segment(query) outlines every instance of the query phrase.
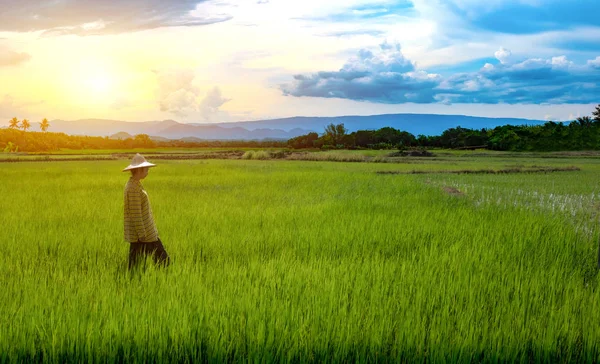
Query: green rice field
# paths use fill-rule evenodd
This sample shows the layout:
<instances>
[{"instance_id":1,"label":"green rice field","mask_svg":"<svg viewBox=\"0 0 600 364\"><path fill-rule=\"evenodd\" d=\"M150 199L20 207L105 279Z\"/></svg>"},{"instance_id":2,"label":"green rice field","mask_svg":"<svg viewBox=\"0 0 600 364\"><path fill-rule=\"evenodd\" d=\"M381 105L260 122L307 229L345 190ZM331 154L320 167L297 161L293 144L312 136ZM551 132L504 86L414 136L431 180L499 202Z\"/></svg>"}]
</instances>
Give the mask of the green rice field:
<instances>
[{"instance_id":1,"label":"green rice field","mask_svg":"<svg viewBox=\"0 0 600 364\"><path fill-rule=\"evenodd\" d=\"M123 239L123 189L129 175L120 171L130 163L128 159L109 160L0 163L0 362L447 362L600 362L600 297L598 269L600 194L600 157L487 155L450 153L438 158L397 159L382 163L288 160L221 159L159 160L143 184L149 195L160 235L172 261L167 270L150 266L145 272L127 272L128 245ZM580 170L526 173L537 167L576 167ZM525 173L462 173L466 171L518 169Z\"/></svg>"}]
</instances>

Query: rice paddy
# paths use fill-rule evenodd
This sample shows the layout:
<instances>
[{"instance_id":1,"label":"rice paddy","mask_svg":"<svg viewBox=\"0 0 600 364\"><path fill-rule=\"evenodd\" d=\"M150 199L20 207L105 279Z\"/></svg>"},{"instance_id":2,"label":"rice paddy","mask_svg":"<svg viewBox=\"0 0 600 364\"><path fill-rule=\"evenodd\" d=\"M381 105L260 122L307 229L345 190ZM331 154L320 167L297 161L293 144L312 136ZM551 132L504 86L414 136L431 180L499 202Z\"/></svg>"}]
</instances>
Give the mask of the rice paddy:
<instances>
[{"instance_id":1,"label":"rice paddy","mask_svg":"<svg viewBox=\"0 0 600 364\"><path fill-rule=\"evenodd\" d=\"M172 259L170 268L131 273L126 270L128 246L122 239L123 188L128 176L120 171L129 160L72 161L0 163L1 280L0 299L0 362L44 361L57 362L182 362L288 362L354 361L435 362L600 362L600 297L597 270L599 232L597 226L600 197L600 160L573 156L517 158L506 156L449 155L442 158L402 160L388 163L352 163L352 153L338 161L266 160L256 152L243 159L160 160L143 184L149 194L161 238ZM534 173L453 174L436 171L530 169L548 168ZM579 168L555 173L551 169Z\"/></svg>"}]
</instances>

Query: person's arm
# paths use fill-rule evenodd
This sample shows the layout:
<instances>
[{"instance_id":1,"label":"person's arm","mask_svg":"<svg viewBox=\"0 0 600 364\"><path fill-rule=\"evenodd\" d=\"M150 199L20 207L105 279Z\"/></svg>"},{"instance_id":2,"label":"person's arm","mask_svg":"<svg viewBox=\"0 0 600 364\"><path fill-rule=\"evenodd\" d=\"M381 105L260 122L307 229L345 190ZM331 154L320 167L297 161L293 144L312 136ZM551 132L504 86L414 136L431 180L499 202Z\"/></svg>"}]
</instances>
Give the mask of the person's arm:
<instances>
[{"instance_id":1,"label":"person's arm","mask_svg":"<svg viewBox=\"0 0 600 364\"><path fill-rule=\"evenodd\" d=\"M142 213L142 198L141 194L142 192L136 189L131 189L133 190L128 191L127 198L128 198L129 216L136 231L137 236L139 241L145 242L147 234L145 227L144 221L144 217Z\"/></svg>"}]
</instances>

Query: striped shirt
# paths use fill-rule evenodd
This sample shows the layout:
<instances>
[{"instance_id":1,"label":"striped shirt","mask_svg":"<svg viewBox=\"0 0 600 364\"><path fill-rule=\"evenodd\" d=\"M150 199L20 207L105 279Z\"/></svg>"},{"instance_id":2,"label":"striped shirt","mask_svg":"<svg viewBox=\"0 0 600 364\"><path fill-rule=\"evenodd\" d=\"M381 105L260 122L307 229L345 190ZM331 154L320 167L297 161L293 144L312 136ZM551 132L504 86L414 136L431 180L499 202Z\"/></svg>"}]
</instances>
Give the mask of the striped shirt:
<instances>
[{"instance_id":1,"label":"striped shirt","mask_svg":"<svg viewBox=\"0 0 600 364\"><path fill-rule=\"evenodd\" d=\"M154 220L148 196L140 182L131 177L127 183L124 190L124 239L129 242L153 242L158 240L158 232Z\"/></svg>"}]
</instances>

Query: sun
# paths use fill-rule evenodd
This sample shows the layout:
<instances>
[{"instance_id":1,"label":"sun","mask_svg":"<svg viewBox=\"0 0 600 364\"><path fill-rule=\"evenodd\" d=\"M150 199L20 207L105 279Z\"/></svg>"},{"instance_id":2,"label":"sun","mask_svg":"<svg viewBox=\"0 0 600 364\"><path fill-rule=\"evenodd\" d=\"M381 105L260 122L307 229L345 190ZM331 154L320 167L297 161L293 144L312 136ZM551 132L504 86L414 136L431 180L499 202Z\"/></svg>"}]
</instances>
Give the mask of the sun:
<instances>
[{"instance_id":1,"label":"sun","mask_svg":"<svg viewBox=\"0 0 600 364\"><path fill-rule=\"evenodd\" d=\"M75 66L70 69L68 78L64 79L65 85L68 89L70 99L79 103L92 103L96 105L108 103L114 101L114 96L119 87L118 82L119 81L117 69L114 63L109 60L88 58L89 59L80 59Z\"/></svg>"},{"instance_id":2,"label":"sun","mask_svg":"<svg viewBox=\"0 0 600 364\"><path fill-rule=\"evenodd\" d=\"M136 73L125 68L115 60L100 58L89 58L85 59L78 59L76 63L70 68L64 67L63 77L58 77L57 84L61 90L60 97L68 103L89 109L90 108L98 108L98 110L114 110L118 100L135 98L136 89L131 86L138 80L131 75Z\"/></svg>"},{"instance_id":3,"label":"sun","mask_svg":"<svg viewBox=\"0 0 600 364\"><path fill-rule=\"evenodd\" d=\"M103 96L113 91L114 80L112 76L108 72L104 71L95 71L94 73L88 74L85 80L85 86L90 93L99 96Z\"/></svg>"}]
</instances>

